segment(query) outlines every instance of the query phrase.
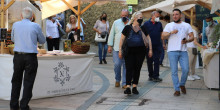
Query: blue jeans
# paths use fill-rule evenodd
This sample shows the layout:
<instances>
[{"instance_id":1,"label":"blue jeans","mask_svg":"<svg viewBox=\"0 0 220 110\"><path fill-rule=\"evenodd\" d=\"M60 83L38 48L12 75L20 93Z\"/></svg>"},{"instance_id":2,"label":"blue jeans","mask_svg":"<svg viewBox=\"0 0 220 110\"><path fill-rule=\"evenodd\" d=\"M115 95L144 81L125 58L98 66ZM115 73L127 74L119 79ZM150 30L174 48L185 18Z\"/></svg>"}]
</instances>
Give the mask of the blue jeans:
<instances>
[{"instance_id":1,"label":"blue jeans","mask_svg":"<svg viewBox=\"0 0 220 110\"><path fill-rule=\"evenodd\" d=\"M114 66L115 76L116 82L120 82L121 80L121 66L123 65L122 82L122 86L126 85L126 73L125 60L124 59L120 59L118 55L119 51L114 51L113 49L113 58Z\"/></svg>"},{"instance_id":2,"label":"blue jeans","mask_svg":"<svg viewBox=\"0 0 220 110\"><path fill-rule=\"evenodd\" d=\"M98 51L99 55L99 59L101 62L103 58L104 60L106 57L108 47L106 43L99 42L98 44L99 50ZM104 51L103 53L103 49L104 47ZM103 55L103 56L102 57L102 55Z\"/></svg>"},{"instance_id":3,"label":"blue jeans","mask_svg":"<svg viewBox=\"0 0 220 110\"><path fill-rule=\"evenodd\" d=\"M173 52L168 52L168 57L170 62L170 66L172 73L172 78L175 92L176 91L180 91L180 87L179 89L180 86L185 86L185 85L189 71L189 64L188 55L187 51L171 51ZM179 62L181 67L182 73L181 79L179 83L178 72L178 62Z\"/></svg>"},{"instance_id":4,"label":"blue jeans","mask_svg":"<svg viewBox=\"0 0 220 110\"><path fill-rule=\"evenodd\" d=\"M163 62L164 58L164 49L162 44L161 48L160 61L160 66Z\"/></svg>"}]
</instances>

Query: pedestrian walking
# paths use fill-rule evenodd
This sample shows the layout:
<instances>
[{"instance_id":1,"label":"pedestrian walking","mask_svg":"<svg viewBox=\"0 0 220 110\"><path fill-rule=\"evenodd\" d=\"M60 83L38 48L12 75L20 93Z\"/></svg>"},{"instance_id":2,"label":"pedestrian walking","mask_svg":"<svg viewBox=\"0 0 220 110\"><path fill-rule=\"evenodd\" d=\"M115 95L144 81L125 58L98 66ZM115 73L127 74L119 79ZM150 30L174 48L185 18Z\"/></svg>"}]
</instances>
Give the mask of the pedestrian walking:
<instances>
[{"instance_id":1,"label":"pedestrian walking","mask_svg":"<svg viewBox=\"0 0 220 110\"><path fill-rule=\"evenodd\" d=\"M142 27L142 29L145 33L148 32L151 39L152 45L153 57L149 57L148 54L146 55L147 61L148 70L149 74L149 81L160 82L163 80L160 77L159 79L160 62L161 50L162 44L161 35L163 31L163 28L161 23L159 19L160 15L159 12L155 11L153 11L151 15L151 19L147 21L146 21ZM146 52L149 53L149 47Z\"/></svg>"},{"instance_id":2,"label":"pedestrian walking","mask_svg":"<svg viewBox=\"0 0 220 110\"><path fill-rule=\"evenodd\" d=\"M132 85L132 93L135 94L139 94L137 87L139 80L141 68L146 54L146 46L148 46L148 44L145 44L144 40L142 39L146 38L145 34L142 31L140 27L143 21L143 16L141 12L135 12L132 16L131 21L130 19L129 25L125 26L125 27L122 32L119 48L119 58L122 59L123 57L124 56L126 68L126 83L127 87L125 91L124 90L124 94L131 94L131 83ZM152 49L150 37L148 35L149 48L149 52L148 56L151 57L152 57ZM123 54L122 46L125 42L127 47L126 53L125 51ZM124 54L123 56L121 55Z\"/></svg>"},{"instance_id":3,"label":"pedestrian walking","mask_svg":"<svg viewBox=\"0 0 220 110\"><path fill-rule=\"evenodd\" d=\"M107 21L107 15L106 13L102 13L102 15L101 15L99 20L97 20L93 28L98 34L100 34L104 33L104 35L107 34L106 38L107 37L105 42L98 42L98 47L99 49L98 48L99 58L99 62L100 60L99 64L103 64L102 63L103 60L104 64L107 64L106 58L107 52L108 47L107 44L109 29L109 21Z\"/></svg>"},{"instance_id":4,"label":"pedestrian walking","mask_svg":"<svg viewBox=\"0 0 220 110\"><path fill-rule=\"evenodd\" d=\"M186 90L185 85L189 71L189 60L187 50L186 43L192 42L194 39L192 28L189 24L182 21L181 20L182 14L181 16L181 11L178 9L174 9L173 12L173 18L174 22L168 23L163 31L162 38L163 40L168 39L168 49L167 49L170 66L172 73L172 77L175 93L174 91L174 96L180 96L180 89L183 94L186 94ZM180 64L182 72L181 79L179 82L178 73L178 61ZM189 36L189 39L186 38Z\"/></svg>"},{"instance_id":5,"label":"pedestrian walking","mask_svg":"<svg viewBox=\"0 0 220 110\"><path fill-rule=\"evenodd\" d=\"M127 9L123 9L121 12L121 18L118 19L114 21L113 25L112 25L108 40L108 51L109 53L113 52L113 58L114 66L115 78L116 82L115 83L115 87L120 87L120 82L122 78L122 88L126 88L126 72L125 63L124 59L120 59L118 55L119 51L119 46L121 35L121 33L122 31L129 21L128 16L128 11ZM121 76L121 68L123 65L123 71Z\"/></svg>"}]
</instances>

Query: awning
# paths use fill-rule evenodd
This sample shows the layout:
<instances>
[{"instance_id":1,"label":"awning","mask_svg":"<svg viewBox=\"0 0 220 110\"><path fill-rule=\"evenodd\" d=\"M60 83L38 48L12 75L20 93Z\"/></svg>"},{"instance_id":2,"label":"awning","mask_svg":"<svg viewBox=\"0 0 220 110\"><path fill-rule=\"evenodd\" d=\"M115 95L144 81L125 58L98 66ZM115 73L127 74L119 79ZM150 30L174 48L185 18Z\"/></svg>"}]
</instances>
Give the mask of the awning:
<instances>
[{"instance_id":1,"label":"awning","mask_svg":"<svg viewBox=\"0 0 220 110\"><path fill-rule=\"evenodd\" d=\"M102 4L110 2L115 2L122 3L122 4L126 3L126 0L42 0L45 2L41 2L42 8L42 19L44 19L48 17L59 13L69 9L69 7L62 1L65 1L73 7L77 6L78 5L78 1L81 1L82 3L95 2L97 1L97 3Z\"/></svg>"},{"instance_id":2,"label":"awning","mask_svg":"<svg viewBox=\"0 0 220 110\"><path fill-rule=\"evenodd\" d=\"M220 9L220 0L176 0L175 2L175 6L178 6L192 4L197 4L209 9L210 10L211 10L210 14L216 13L214 14L220 15L220 14L215 12L219 9Z\"/></svg>"},{"instance_id":3,"label":"awning","mask_svg":"<svg viewBox=\"0 0 220 110\"><path fill-rule=\"evenodd\" d=\"M185 11L190 9L196 5L194 4L186 5L174 7L175 5L175 1L177 0L167 0L165 1L164 1L149 7L141 10L140 11L144 13L150 12L156 10L160 10L170 14L172 14L172 10L175 8L177 8L181 10L181 11Z\"/></svg>"}]
</instances>

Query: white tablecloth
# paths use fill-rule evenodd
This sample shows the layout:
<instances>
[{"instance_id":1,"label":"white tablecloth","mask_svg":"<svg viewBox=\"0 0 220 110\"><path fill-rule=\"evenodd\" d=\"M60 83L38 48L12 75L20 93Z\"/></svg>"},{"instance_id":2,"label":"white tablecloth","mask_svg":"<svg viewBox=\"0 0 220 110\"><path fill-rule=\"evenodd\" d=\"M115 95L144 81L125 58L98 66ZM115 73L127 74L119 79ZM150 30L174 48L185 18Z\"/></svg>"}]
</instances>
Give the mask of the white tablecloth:
<instances>
[{"instance_id":1,"label":"white tablecloth","mask_svg":"<svg viewBox=\"0 0 220 110\"><path fill-rule=\"evenodd\" d=\"M58 96L72 94L83 92L85 92L92 91L93 81L93 76L91 71L92 69L92 65L94 57L94 54L86 54L82 55L82 54L79 55L75 54L77 55L63 56L44 56L38 57L38 69L37 74L34 85L33 91L33 95L32 99L33 99ZM13 73L13 56L11 55L0 55L0 99L9 100L10 100L11 88L11 80ZM23 89L22 87L21 94L22 94Z\"/></svg>"},{"instance_id":2,"label":"white tablecloth","mask_svg":"<svg viewBox=\"0 0 220 110\"><path fill-rule=\"evenodd\" d=\"M208 64L203 68L203 72L205 85L209 88L219 88L219 54L214 54L214 55L210 60Z\"/></svg>"}]
</instances>

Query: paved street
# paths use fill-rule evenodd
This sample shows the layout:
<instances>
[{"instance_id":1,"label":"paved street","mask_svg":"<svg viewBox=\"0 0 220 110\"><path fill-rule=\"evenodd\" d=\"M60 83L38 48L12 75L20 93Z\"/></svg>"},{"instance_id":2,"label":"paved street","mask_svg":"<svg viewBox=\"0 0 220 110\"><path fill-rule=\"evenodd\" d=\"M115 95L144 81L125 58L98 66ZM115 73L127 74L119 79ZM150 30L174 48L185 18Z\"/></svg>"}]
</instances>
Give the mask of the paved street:
<instances>
[{"instance_id":1,"label":"paved street","mask_svg":"<svg viewBox=\"0 0 220 110\"><path fill-rule=\"evenodd\" d=\"M92 71L93 75L94 75L93 80L93 91L85 93L49 98L33 100L30 101L30 105L33 110L87 110L85 109L92 110L219 110L220 106L220 102L218 99L218 90L209 90L205 85L203 79L202 69L196 69L196 74L200 75L202 80L191 81L187 81L186 85L187 93L186 95L181 94L181 97L174 97L173 94L174 92L172 84L171 73L170 69L167 67L160 67L160 77L164 80L160 83L157 83L148 81L148 73L146 63L145 61L142 68L138 88L140 94L128 96L122 93L124 91L121 87L119 88L114 87L115 80L114 75L113 64L111 54L107 59L108 64L104 64L100 65L97 57L94 58L94 67ZM0 110L9 110L9 101L0 100ZM98 47L92 47L91 51L92 50ZM179 76L182 74L179 72Z\"/></svg>"}]
</instances>

